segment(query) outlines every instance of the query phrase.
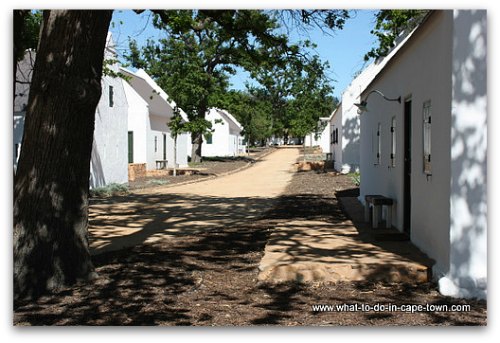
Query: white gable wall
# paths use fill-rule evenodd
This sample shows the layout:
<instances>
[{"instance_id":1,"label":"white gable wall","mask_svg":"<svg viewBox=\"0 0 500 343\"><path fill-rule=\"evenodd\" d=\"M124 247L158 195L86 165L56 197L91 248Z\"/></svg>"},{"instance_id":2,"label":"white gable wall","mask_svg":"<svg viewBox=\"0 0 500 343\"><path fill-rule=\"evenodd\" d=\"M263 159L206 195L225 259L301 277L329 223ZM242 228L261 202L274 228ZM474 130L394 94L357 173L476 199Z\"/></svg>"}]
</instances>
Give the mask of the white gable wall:
<instances>
[{"instance_id":1,"label":"white gable wall","mask_svg":"<svg viewBox=\"0 0 500 343\"><path fill-rule=\"evenodd\" d=\"M120 184L128 182L128 140L127 136L128 120L128 107L122 80L121 78L108 76L103 76L101 84L102 86L102 93L96 110L95 119L95 126L93 144L90 167L90 188L101 187L111 183L116 183ZM113 39L111 33L108 34L104 56L105 59L116 58ZM115 72L119 71L118 64L108 65L108 68ZM110 85L112 88L112 107L110 101Z\"/></svg>"},{"instance_id":2,"label":"white gable wall","mask_svg":"<svg viewBox=\"0 0 500 343\"><path fill-rule=\"evenodd\" d=\"M211 108L205 118L213 123L212 129L214 130L212 133L212 144L207 144L206 138L203 136L202 152L202 156L206 156L210 157L217 156L237 156L242 150L239 145L241 128L234 122L232 117L227 116L224 111L213 108ZM216 120L223 120L219 123L215 123Z\"/></svg>"},{"instance_id":3,"label":"white gable wall","mask_svg":"<svg viewBox=\"0 0 500 343\"><path fill-rule=\"evenodd\" d=\"M95 127L90 169L90 188L101 187L111 183L118 183L120 184L128 182L128 143L127 139L128 115L127 102L121 79L105 76L102 82L102 95L97 107L95 118ZM113 86L113 107L109 106L109 86Z\"/></svg>"}]
</instances>

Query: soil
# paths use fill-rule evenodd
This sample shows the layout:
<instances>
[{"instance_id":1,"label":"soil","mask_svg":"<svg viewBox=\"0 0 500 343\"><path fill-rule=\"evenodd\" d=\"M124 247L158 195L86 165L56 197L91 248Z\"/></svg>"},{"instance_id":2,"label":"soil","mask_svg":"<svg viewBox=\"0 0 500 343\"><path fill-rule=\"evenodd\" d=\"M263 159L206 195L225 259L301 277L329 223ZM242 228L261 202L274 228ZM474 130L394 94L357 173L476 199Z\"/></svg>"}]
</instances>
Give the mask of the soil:
<instances>
[{"instance_id":1,"label":"soil","mask_svg":"<svg viewBox=\"0 0 500 343\"><path fill-rule=\"evenodd\" d=\"M255 148L250 148L250 156L226 157L205 157L202 163L190 164L190 167L200 169L200 172L192 175L162 176L139 178L133 181L129 181L129 189L132 190L149 188L158 186L159 185L170 185L187 182L201 180L206 178L228 173L249 165L253 163L262 156L274 150L274 148L257 147Z\"/></svg>"},{"instance_id":2,"label":"soil","mask_svg":"<svg viewBox=\"0 0 500 343\"><path fill-rule=\"evenodd\" d=\"M295 218L317 218L323 220L342 214L336 200L336 194L356 196L359 192L349 176L311 171L296 173L277 206L257 221L231 228L223 227L214 228L202 233L174 237L159 244L143 244L130 248L94 256L94 262L99 276L94 283L72 287L34 301L15 303L14 325L98 325L235 326L271 325L288 326L417 326L486 325L487 306L485 301L453 299L439 295L433 283L419 285L355 282L342 282L335 284L304 284L294 283L266 284L257 281L258 266L274 221L291 220ZM472 306L469 312L350 312L320 312L312 310L312 305L372 304L459 304Z\"/></svg>"}]
</instances>

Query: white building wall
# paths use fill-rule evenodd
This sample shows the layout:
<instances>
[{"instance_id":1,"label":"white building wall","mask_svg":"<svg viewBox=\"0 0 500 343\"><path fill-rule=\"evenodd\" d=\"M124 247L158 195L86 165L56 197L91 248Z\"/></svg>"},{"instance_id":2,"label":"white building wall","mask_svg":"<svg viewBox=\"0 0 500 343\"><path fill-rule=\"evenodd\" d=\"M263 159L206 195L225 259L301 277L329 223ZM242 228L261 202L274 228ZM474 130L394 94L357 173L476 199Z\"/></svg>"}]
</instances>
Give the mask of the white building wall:
<instances>
[{"instance_id":1,"label":"white building wall","mask_svg":"<svg viewBox=\"0 0 500 343\"><path fill-rule=\"evenodd\" d=\"M206 138L203 136L202 152L202 156L212 157L215 156L236 156L245 148L239 146L240 137L240 129L236 128L235 124L230 122L225 116L221 115L217 109L213 108L206 114L206 119L212 122L213 126L212 139L212 144L207 144ZM223 122L215 123L216 120L221 120Z\"/></svg>"},{"instance_id":2,"label":"white building wall","mask_svg":"<svg viewBox=\"0 0 500 343\"><path fill-rule=\"evenodd\" d=\"M393 223L398 229L403 230L403 143L404 135L403 116L405 99L412 99L411 198L411 240L427 254L436 261L433 270L434 276L440 280L440 290L445 294L455 296L486 296L486 97L486 12L454 11L438 11L430 17L409 42L364 93L377 88L389 97L403 96L402 104L386 101L374 94L368 99L369 112L364 113L361 118L361 200L368 194L381 194L394 198L396 202L393 212ZM423 151L423 103L431 100L432 175L424 174ZM390 167L390 129L392 116L396 116L396 167ZM377 123L382 123L381 142L381 164L375 165Z\"/></svg>"},{"instance_id":3,"label":"white building wall","mask_svg":"<svg viewBox=\"0 0 500 343\"><path fill-rule=\"evenodd\" d=\"M440 280L440 289L444 294L463 297L477 297L486 298L487 286L487 117L487 19L486 10L476 11L454 10L453 15L454 26L453 39L451 128L450 238L451 244L449 273Z\"/></svg>"},{"instance_id":4,"label":"white building wall","mask_svg":"<svg viewBox=\"0 0 500 343\"><path fill-rule=\"evenodd\" d=\"M355 77L351 83L342 94L341 102L342 106L341 112L336 120L335 124L339 131L338 143L341 147L336 152L336 169L344 173L354 172L359 170L360 162L360 118L357 112L358 108L353 104L361 102L360 96L367 86L385 66L398 51L403 44L410 36L405 37L399 37L400 41L392 51L385 57L378 59L366 67L359 75Z\"/></svg>"},{"instance_id":5,"label":"white building wall","mask_svg":"<svg viewBox=\"0 0 500 343\"><path fill-rule=\"evenodd\" d=\"M13 162L14 170L16 170L20 152L24 128L24 124L25 112L18 112L14 113L13 122Z\"/></svg>"},{"instance_id":6,"label":"white building wall","mask_svg":"<svg viewBox=\"0 0 500 343\"><path fill-rule=\"evenodd\" d=\"M404 134L403 116L405 99L412 98L412 125L411 230L411 240L436 261L435 269L446 272L449 265L449 215L449 210L450 140L449 136L451 93L451 19L450 12L445 12L432 17L413 39L385 69L377 80L363 94L375 89L381 90L388 97L402 96L402 103L389 102L374 93L368 100L368 111L361 115L361 200L368 194L383 194L396 200L393 211L393 225L403 231L403 220L404 154L403 150ZM433 174L429 178L423 171L423 128L422 107L424 102L430 100L432 105L432 164ZM396 167L390 167L391 138L390 129L392 117L396 117ZM375 166L377 124L381 122L381 163Z\"/></svg>"},{"instance_id":7,"label":"white building wall","mask_svg":"<svg viewBox=\"0 0 500 343\"><path fill-rule=\"evenodd\" d=\"M149 125L149 111L147 102L143 100L141 96L135 92L135 91L127 82L123 81L123 85L128 103L128 131L133 131L133 163L147 163L147 134Z\"/></svg>"},{"instance_id":8,"label":"white building wall","mask_svg":"<svg viewBox=\"0 0 500 343\"><path fill-rule=\"evenodd\" d=\"M111 183L118 183L120 184L128 182L128 140L127 136L128 120L128 111L125 93L121 79L105 76L102 81L102 94L96 110L94 137L90 168L90 188L101 187ZM113 106L110 108L109 97L109 86L113 86Z\"/></svg>"},{"instance_id":9,"label":"white building wall","mask_svg":"<svg viewBox=\"0 0 500 343\"><path fill-rule=\"evenodd\" d=\"M332 152L332 157L334 161L334 169L340 172L345 172L343 173L349 172L350 168L346 170L342 168L343 164L342 139L342 113L343 104L341 103L338 108L334 112L330 121L330 152ZM334 143L333 137L334 137L335 130L338 130L338 143Z\"/></svg>"},{"instance_id":10,"label":"white building wall","mask_svg":"<svg viewBox=\"0 0 500 343\"><path fill-rule=\"evenodd\" d=\"M167 166L170 168L174 168L174 140L171 136L170 131L167 125L169 118L149 114L149 127L147 141L147 169L149 170L156 169L156 160L163 160L165 156L168 162ZM187 134L178 135L177 158L177 163L179 167L187 167L187 158L186 154L187 138ZM164 154L164 146L166 146L165 151L166 157Z\"/></svg>"}]
</instances>

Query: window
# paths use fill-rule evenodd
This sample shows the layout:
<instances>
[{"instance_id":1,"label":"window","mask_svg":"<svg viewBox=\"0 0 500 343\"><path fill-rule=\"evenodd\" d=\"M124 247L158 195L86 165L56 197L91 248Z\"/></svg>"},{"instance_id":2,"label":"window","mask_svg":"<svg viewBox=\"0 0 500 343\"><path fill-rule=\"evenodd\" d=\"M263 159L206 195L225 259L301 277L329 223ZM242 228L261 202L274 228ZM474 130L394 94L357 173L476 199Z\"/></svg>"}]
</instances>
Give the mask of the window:
<instances>
[{"instance_id":1,"label":"window","mask_svg":"<svg viewBox=\"0 0 500 343\"><path fill-rule=\"evenodd\" d=\"M206 142L206 144L212 144L213 140L212 135L212 133L207 133L204 135Z\"/></svg>"},{"instance_id":2,"label":"window","mask_svg":"<svg viewBox=\"0 0 500 343\"><path fill-rule=\"evenodd\" d=\"M423 103L423 159L424 173L429 175L432 173L431 162L431 102L430 100Z\"/></svg>"},{"instance_id":3,"label":"window","mask_svg":"<svg viewBox=\"0 0 500 343\"><path fill-rule=\"evenodd\" d=\"M395 167L396 165L396 119L394 116L391 121L391 125L390 129L391 135L391 147L390 162L391 167Z\"/></svg>"},{"instance_id":4,"label":"window","mask_svg":"<svg viewBox=\"0 0 500 343\"><path fill-rule=\"evenodd\" d=\"M157 152L157 136L155 136L154 139L154 151Z\"/></svg>"},{"instance_id":5,"label":"window","mask_svg":"<svg viewBox=\"0 0 500 343\"><path fill-rule=\"evenodd\" d=\"M338 128L336 128L335 131L335 143L338 144Z\"/></svg>"},{"instance_id":6,"label":"window","mask_svg":"<svg viewBox=\"0 0 500 343\"><path fill-rule=\"evenodd\" d=\"M379 165L381 161L381 125L382 124L378 123L377 128L375 139L375 163L373 164L378 165Z\"/></svg>"},{"instance_id":7,"label":"window","mask_svg":"<svg viewBox=\"0 0 500 343\"><path fill-rule=\"evenodd\" d=\"M109 88L109 107L113 107L114 103L114 93L113 86L110 85Z\"/></svg>"}]
</instances>

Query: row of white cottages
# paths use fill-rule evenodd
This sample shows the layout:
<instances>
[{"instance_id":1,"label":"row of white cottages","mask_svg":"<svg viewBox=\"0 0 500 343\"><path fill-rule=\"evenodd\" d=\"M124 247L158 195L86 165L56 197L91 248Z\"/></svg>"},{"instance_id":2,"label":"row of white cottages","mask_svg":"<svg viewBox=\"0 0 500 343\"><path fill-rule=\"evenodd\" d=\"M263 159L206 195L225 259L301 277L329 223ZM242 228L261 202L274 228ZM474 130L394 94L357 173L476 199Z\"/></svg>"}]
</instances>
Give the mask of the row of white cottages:
<instances>
[{"instance_id":1,"label":"row of white cottages","mask_svg":"<svg viewBox=\"0 0 500 343\"><path fill-rule=\"evenodd\" d=\"M128 164L145 164L146 171L165 167L172 168L174 163L174 142L167 124L174 114L175 103L143 69L133 72L115 64L107 67L116 73L121 72L126 78L102 76L102 95L96 110L94 137L90 169L90 184L92 189L114 183L128 183ZM202 156L237 156L244 151L241 134L243 128L233 116L225 110L213 108L206 114L206 119L213 123L213 132L203 137ZM35 53L27 50L24 60L18 64L17 79L23 82L17 84L14 102L13 161L16 168L23 138L25 111L28 102L29 86L34 63ZM177 139L177 151L176 160L179 168L188 167L188 158L191 154L191 138L189 133L183 133ZM111 34L108 35L104 59L117 59ZM180 108L180 115L184 121L189 121L186 113Z\"/></svg>"},{"instance_id":2,"label":"row of white cottages","mask_svg":"<svg viewBox=\"0 0 500 343\"><path fill-rule=\"evenodd\" d=\"M411 241L435 261L433 273L443 294L460 297L475 297L486 298L487 290L487 42L487 16L485 10L446 10L431 12L419 26L399 42L389 55L374 62L355 78L342 95L341 103L329 118L323 118L328 123L319 138L309 137L309 144L320 145L325 153L332 153L335 169L344 173L361 171L360 200L364 205L366 195L382 195L393 199L392 214L392 226L409 235Z\"/></svg>"}]
</instances>

